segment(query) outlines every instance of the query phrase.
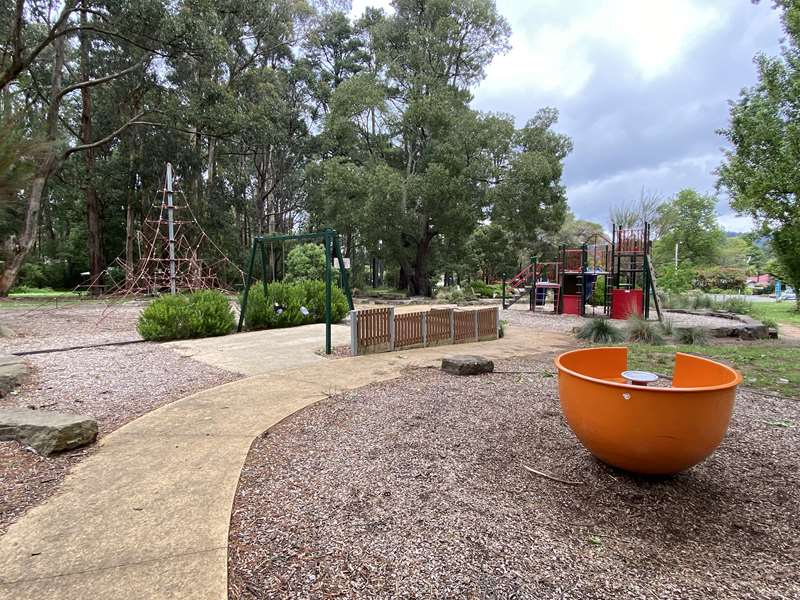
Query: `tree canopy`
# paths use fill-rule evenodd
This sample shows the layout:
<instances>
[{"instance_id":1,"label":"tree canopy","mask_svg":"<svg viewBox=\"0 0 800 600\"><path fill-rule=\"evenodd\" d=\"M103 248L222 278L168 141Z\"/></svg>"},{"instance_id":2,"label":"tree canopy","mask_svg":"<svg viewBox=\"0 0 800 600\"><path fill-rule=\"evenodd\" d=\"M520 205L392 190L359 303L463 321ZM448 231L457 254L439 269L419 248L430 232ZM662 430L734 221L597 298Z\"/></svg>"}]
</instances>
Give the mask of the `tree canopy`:
<instances>
[{"instance_id":1,"label":"tree canopy","mask_svg":"<svg viewBox=\"0 0 800 600\"><path fill-rule=\"evenodd\" d=\"M800 83L800 2L793 0L782 0L775 3L781 13L782 24L786 35L780 56L774 57L759 55L756 59L758 81L756 85L742 91L739 99L731 105L729 126L720 132L730 144L730 149L725 152L725 160L718 169L719 185L730 194L732 207L742 214L748 214L757 220L764 233L772 235L774 249L784 276L797 290L800 286L800 234L800 203L797 198L800 191L800 173L797 168L800 157L800 95L797 90Z\"/></svg>"},{"instance_id":2,"label":"tree canopy","mask_svg":"<svg viewBox=\"0 0 800 600\"><path fill-rule=\"evenodd\" d=\"M544 108L520 130L509 115L481 113L471 108L472 91L493 58L508 49L510 28L491 0L394 0L391 14L371 8L354 21L336 3L299 0L227 0L223 4L201 0L66 0L57 14L41 8L39 0L22 0L5 7L0 27L0 83L4 136L0 154L0 190L4 219L3 272L0 294L6 294L18 277L36 274L51 285L65 287L78 284L85 269L100 283L107 266L134 263L141 252L143 226L161 187L165 162L173 162L181 197L219 251L241 266L252 235L332 227L342 233L344 249L358 277L370 257L379 257L396 276L396 283L414 293L429 293L438 274L466 272L473 235L490 222L519 256L543 234L558 231L567 211L561 175L572 142L555 130L557 111ZM25 156L10 168L3 157ZM274 268L280 261L277 251L270 256Z\"/></svg>"}]
</instances>

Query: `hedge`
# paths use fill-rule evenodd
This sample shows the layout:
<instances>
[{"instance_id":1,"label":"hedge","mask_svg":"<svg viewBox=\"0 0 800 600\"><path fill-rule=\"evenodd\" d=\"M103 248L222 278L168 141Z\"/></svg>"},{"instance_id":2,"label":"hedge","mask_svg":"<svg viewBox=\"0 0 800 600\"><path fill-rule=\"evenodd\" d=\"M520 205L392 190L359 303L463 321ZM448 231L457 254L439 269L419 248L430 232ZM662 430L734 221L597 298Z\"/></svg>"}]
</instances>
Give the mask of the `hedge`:
<instances>
[{"instance_id":1,"label":"hedge","mask_svg":"<svg viewBox=\"0 0 800 600\"><path fill-rule=\"evenodd\" d=\"M141 336L147 340L158 341L217 336L231 333L235 325L235 318L230 308L228 298L223 294L217 291L204 290L186 294L162 296L149 304L139 317L137 328Z\"/></svg>"},{"instance_id":2,"label":"hedge","mask_svg":"<svg viewBox=\"0 0 800 600\"><path fill-rule=\"evenodd\" d=\"M263 284L259 282L253 283L250 289L245 315L245 329L250 330L291 327L325 321L324 306L325 283L317 280L302 280L292 283L277 282L268 284L267 297L264 297ZM349 310L347 299L344 294L337 286L332 285L332 321L336 322L344 319Z\"/></svg>"}]
</instances>

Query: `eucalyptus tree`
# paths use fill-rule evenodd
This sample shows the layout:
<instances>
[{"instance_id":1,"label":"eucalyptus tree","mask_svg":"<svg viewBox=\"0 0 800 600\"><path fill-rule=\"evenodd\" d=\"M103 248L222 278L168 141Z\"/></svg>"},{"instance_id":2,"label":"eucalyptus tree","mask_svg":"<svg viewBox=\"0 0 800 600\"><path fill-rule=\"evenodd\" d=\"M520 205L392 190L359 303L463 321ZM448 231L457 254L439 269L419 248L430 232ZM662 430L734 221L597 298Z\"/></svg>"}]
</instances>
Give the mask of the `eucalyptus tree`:
<instances>
[{"instance_id":1,"label":"eucalyptus tree","mask_svg":"<svg viewBox=\"0 0 800 600\"><path fill-rule=\"evenodd\" d=\"M17 0L14 4L10 20L4 24L0 68L0 83L7 117L24 122L23 127L29 138L39 140L43 148L34 159L35 169L26 187L25 212L0 280L0 296L8 293L25 259L37 240L42 197L51 178L59 172L69 157L89 151L86 167L91 170L93 162L92 152L115 141L120 134L146 114L147 108L130 115L116 113L104 130L92 130L91 92L123 85L130 90L148 69L154 49L151 32L158 30L161 7L157 0L141 0L133 5L127 3L66 0L58 11L52 13L50 3L34 0ZM102 68L90 69L93 51L105 54ZM82 109L77 111L76 96L82 96ZM95 271L103 261L96 256ZM89 209L96 208L90 195ZM98 241L89 241L96 251ZM99 226L97 218L89 225Z\"/></svg>"},{"instance_id":2,"label":"eucalyptus tree","mask_svg":"<svg viewBox=\"0 0 800 600\"><path fill-rule=\"evenodd\" d=\"M444 261L463 248L478 224L487 219L497 220L518 239L529 239L544 229L557 228L565 212L565 194L560 182L562 162L571 147L569 140L549 130L556 118L554 110L541 113L524 128L516 132L512 117L480 114L470 107L471 90L482 78L491 58L507 49L510 28L490 0L425 1L395 0L391 16L370 8L356 24L356 33L370 58L359 70L337 85L330 96L320 138L320 161L338 154L336 165L316 167L322 189L353 189L348 211L360 241L369 249L399 264L399 285L416 294L430 294L432 282L432 253L437 252ZM339 212L342 202L319 194L310 210L330 221L346 219ZM358 180L356 187L346 181Z\"/></svg>"},{"instance_id":3,"label":"eucalyptus tree","mask_svg":"<svg viewBox=\"0 0 800 600\"><path fill-rule=\"evenodd\" d=\"M797 166L800 155L800 67L800 3L795 0L777 0L774 5L781 11L781 20L785 34L780 57L756 56L758 83L742 92L739 99L730 106L730 126L720 132L730 144L723 163L718 169L719 185L731 194L731 206L740 213L754 217L764 233L772 236L772 248L780 265L780 275L800 290L800 177ZM800 298L796 305L800 311Z\"/></svg>"}]
</instances>

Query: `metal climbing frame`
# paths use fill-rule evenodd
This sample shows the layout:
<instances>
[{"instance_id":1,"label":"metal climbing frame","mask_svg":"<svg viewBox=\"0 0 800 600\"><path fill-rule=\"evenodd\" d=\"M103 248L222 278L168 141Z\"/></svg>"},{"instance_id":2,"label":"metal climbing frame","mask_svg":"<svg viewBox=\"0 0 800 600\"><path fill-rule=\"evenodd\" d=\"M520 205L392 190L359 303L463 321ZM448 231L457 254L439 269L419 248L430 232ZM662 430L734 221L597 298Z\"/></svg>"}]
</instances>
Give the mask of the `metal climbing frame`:
<instances>
[{"instance_id":1,"label":"metal climbing frame","mask_svg":"<svg viewBox=\"0 0 800 600\"><path fill-rule=\"evenodd\" d=\"M260 251L260 259L262 270L262 282L266 299L268 286L266 277L267 267L266 244L277 242L304 240L309 241L323 239L325 252L325 317L326 331L325 350L326 354L331 354L332 288L332 261L334 257L339 261L340 275L340 282L348 301L349 309L354 309L349 280L349 275L345 266L338 235L334 230L328 228L320 232L271 236L256 236L253 240L245 281L237 332L241 332L244 321L248 298L257 252Z\"/></svg>"}]
</instances>

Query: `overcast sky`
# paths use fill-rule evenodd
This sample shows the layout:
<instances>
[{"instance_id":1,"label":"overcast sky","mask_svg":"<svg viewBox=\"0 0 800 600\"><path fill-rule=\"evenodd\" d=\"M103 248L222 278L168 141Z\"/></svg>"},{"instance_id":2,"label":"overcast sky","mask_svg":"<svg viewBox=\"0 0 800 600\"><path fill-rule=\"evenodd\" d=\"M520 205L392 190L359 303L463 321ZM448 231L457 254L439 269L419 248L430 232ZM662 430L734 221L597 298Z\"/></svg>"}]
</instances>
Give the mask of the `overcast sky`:
<instances>
[{"instance_id":1,"label":"overcast sky","mask_svg":"<svg viewBox=\"0 0 800 600\"><path fill-rule=\"evenodd\" d=\"M728 123L728 100L735 99L742 88L755 83L754 55L759 52L776 55L781 34L778 14L766 0L757 5L745 0L497 0L498 11L507 18L512 27L511 52L494 59L483 82L475 92L475 109L512 114L520 127L542 106L553 106L560 110L559 130L572 137L576 149L566 162L564 177L570 206L579 217L606 223L609 205L638 198L642 189L668 197L687 187L714 194L714 169L720 164L724 140L714 132ZM750 220L733 214L723 197L718 204L721 224L730 231L749 230ZM389 7L389 0L353 0L353 13L360 15L365 6Z\"/></svg>"}]
</instances>

